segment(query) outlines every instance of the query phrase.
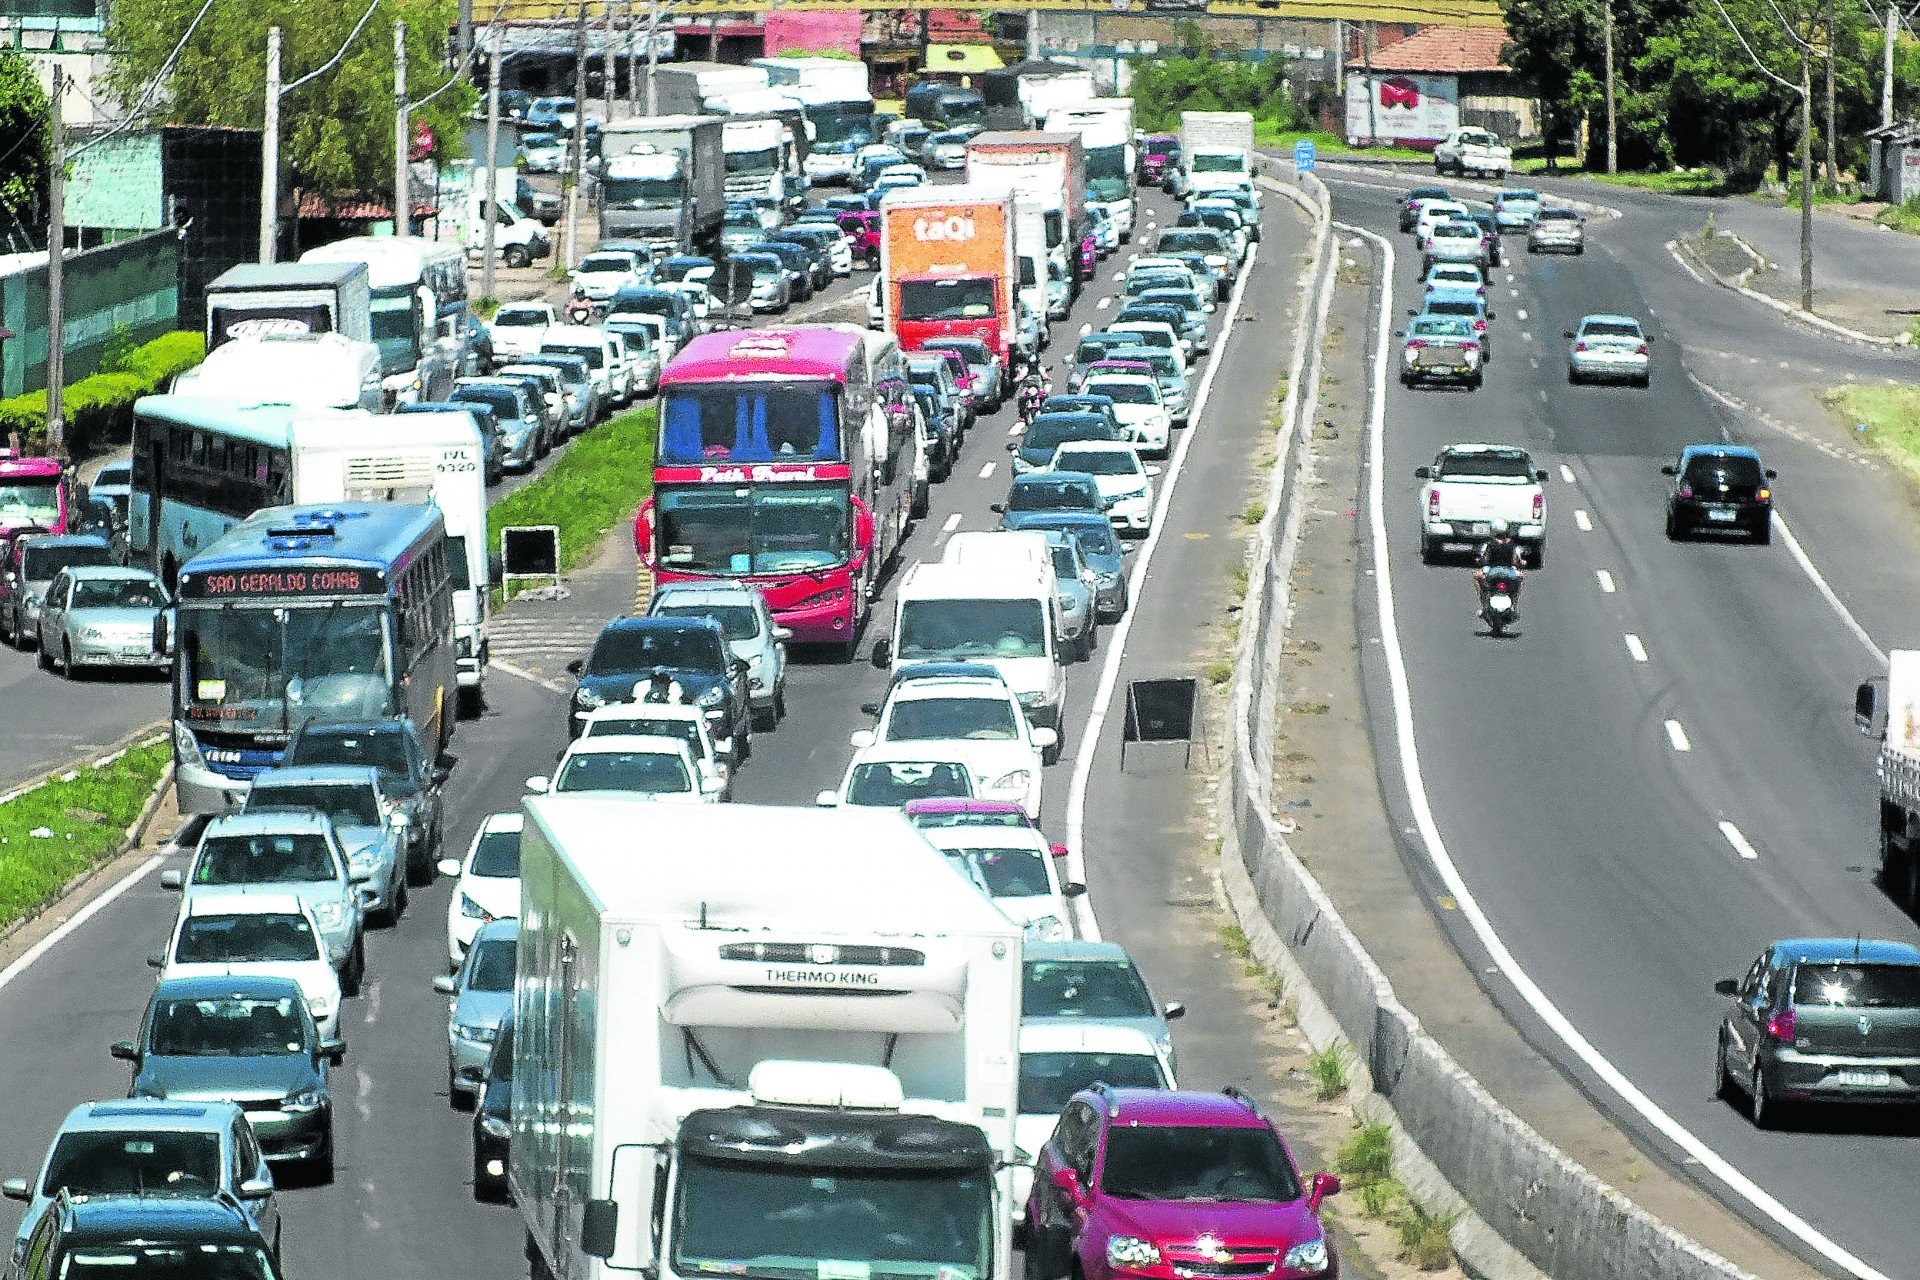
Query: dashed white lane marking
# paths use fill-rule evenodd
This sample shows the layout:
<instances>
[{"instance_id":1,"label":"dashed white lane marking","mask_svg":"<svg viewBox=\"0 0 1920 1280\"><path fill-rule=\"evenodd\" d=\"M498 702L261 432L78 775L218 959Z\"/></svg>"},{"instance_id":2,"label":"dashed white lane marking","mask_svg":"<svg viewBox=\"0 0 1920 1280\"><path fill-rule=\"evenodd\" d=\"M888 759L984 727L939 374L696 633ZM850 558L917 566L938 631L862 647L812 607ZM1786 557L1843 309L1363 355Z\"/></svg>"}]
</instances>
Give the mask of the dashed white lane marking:
<instances>
[{"instance_id":1,"label":"dashed white lane marking","mask_svg":"<svg viewBox=\"0 0 1920 1280\"><path fill-rule=\"evenodd\" d=\"M1532 335L1530 331L1523 331L1521 336L1523 341L1532 341ZM1533 361L1534 367L1538 367L1538 360Z\"/></svg>"},{"instance_id":2,"label":"dashed white lane marking","mask_svg":"<svg viewBox=\"0 0 1920 1280\"><path fill-rule=\"evenodd\" d=\"M1509 284L1513 284L1515 280L1514 273L1509 272L1505 274L1505 281Z\"/></svg>"},{"instance_id":3,"label":"dashed white lane marking","mask_svg":"<svg viewBox=\"0 0 1920 1280\"><path fill-rule=\"evenodd\" d=\"M1636 633L1626 633L1623 638L1627 649L1636 663L1647 663L1648 655L1643 643Z\"/></svg>"},{"instance_id":4,"label":"dashed white lane marking","mask_svg":"<svg viewBox=\"0 0 1920 1280\"><path fill-rule=\"evenodd\" d=\"M1519 295L1519 291L1516 287L1515 289L1510 289L1510 297L1517 298ZM1524 319L1524 316L1520 317Z\"/></svg>"},{"instance_id":5,"label":"dashed white lane marking","mask_svg":"<svg viewBox=\"0 0 1920 1280\"><path fill-rule=\"evenodd\" d=\"M949 516L942 526L942 534L950 534L958 527L962 519L962 513L957 511Z\"/></svg>"},{"instance_id":6,"label":"dashed white lane marking","mask_svg":"<svg viewBox=\"0 0 1920 1280\"><path fill-rule=\"evenodd\" d=\"M1534 357L1529 357L1530 366L1537 370L1540 366L1540 361ZM1530 335L1523 334L1523 338L1530 339Z\"/></svg>"},{"instance_id":7,"label":"dashed white lane marking","mask_svg":"<svg viewBox=\"0 0 1920 1280\"><path fill-rule=\"evenodd\" d=\"M1114 282L1119 283L1124 282L1125 278L1125 272L1116 272L1112 277Z\"/></svg>"},{"instance_id":8,"label":"dashed white lane marking","mask_svg":"<svg viewBox=\"0 0 1920 1280\"><path fill-rule=\"evenodd\" d=\"M1544 388L1537 391L1537 399L1542 403L1546 403L1548 399L1547 393Z\"/></svg>"},{"instance_id":9,"label":"dashed white lane marking","mask_svg":"<svg viewBox=\"0 0 1920 1280\"><path fill-rule=\"evenodd\" d=\"M1560 476L1563 482L1570 484L1576 483L1576 477L1570 466L1562 463L1559 467Z\"/></svg>"},{"instance_id":10,"label":"dashed white lane marking","mask_svg":"<svg viewBox=\"0 0 1920 1280\"><path fill-rule=\"evenodd\" d=\"M1595 574L1600 591L1609 594L1615 593L1616 587L1613 577L1607 569L1596 569Z\"/></svg>"},{"instance_id":11,"label":"dashed white lane marking","mask_svg":"<svg viewBox=\"0 0 1920 1280\"><path fill-rule=\"evenodd\" d=\"M1024 429L1024 424L1016 420L1009 425L1008 432L1008 436L1017 436L1021 434Z\"/></svg>"},{"instance_id":12,"label":"dashed white lane marking","mask_svg":"<svg viewBox=\"0 0 1920 1280\"><path fill-rule=\"evenodd\" d=\"M1524 321L1528 319L1528 312L1524 309L1518 309L1516 312L1517 319Z\"/></svg>"},{"instance_id":13,"label":"dashed white lane marking","mask_svg":"<svg viewBox=\"0 0 1920 1280\"><path fill-rule=\"evenodd\" d=\"M1666 720L1665 725L1666 732L1672 749L1677 752L1690 752L1691 744L1684 729L1677 720Z\"/></svg>"},{"instance_id":14,"label":"dashed white lane marking","mask_svg":"<svg viewBox=\"0 0 1920 1280\"><path fill-rule=\"evenodd\" d=\"M1583 532L1592 532L1593 526L1589 513L1583 509L1576 509L1574 513L1574 520L1579 530Z\"/></svg>"},{"instance_id":15,"label":"dashed white lane marking","mask_svg":"<svg viewBox=\"0 0 1920 1280\"><path fill-rule=\"evenodd\" d=\"M1113 298L1103 296L1097 302L1097 309L1106 310L1111 304Z\"/></svg>"},{"instance_id":16,"label":"dashed white lane marking","mask_svg":"<svg viewBox=\"0 0 1920 1280\"><path fill-rule=\"evenodd\" d=\"M1083 324L1080 328L1079 332L1081 336L1085 336L1092 331L1092 324L1089 322ZM1070 359L1062 362L1065 364L1071 364Z\"/></svg>"},{"instance_id":17,"label":"dashed white lane marking","mask_svg":"<svg viewBox=\"0 0 1920 1280\"><path fill-rule=\"evenodd\" d=\"M1743 860L1758 860L1757 851L1735 824L1727 820L1722 820L1717 824L1723 836Z\"/></svg>"},{"instance_id":18,"label":"dashed white lane marking","mask_svg":"<svg viewBox=\"0 0 1920 1280\"><path fill-rule=\"evenodd\" d=\"M994 474L997 463L990 461L983 465L979 473L979 478L983 480L990 479Z\"/></svg>"}]
</instances>

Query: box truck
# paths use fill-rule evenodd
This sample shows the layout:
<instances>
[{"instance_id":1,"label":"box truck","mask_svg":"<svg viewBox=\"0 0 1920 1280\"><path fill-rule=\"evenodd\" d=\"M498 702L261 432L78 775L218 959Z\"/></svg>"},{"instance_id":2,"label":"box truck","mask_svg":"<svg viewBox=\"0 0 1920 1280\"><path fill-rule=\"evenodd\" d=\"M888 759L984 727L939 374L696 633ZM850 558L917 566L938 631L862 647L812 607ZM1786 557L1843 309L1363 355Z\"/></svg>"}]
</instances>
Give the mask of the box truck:
<instances>
[{"instance_id":1,"label":"box truck","mask_svg":"<svg viewBox=\"0 0 1920 1280\"><path fill-rule=\"evenodd\" d=\"M653 72L658 110L663 114L701 115L708 112L707 100L738 92L768 88L770 81L765 71L756 67L710 62L660 62Z\"/></svg>"},{"instance_id":2,"label":"box truck","mask_svg":"<svg viewBox=\"0 0 1920 1280\"><path fill-rule=\"evenodd\" d=\"M881 202L881 267L883 307L890 328L904 351L917 351L928 338L947 336L979 337L994 352L1007 378L1018 328L1015 292L1019 278L1015 255L1015 219L1013 195L1004 184L910 187L889 192Z\"/></svg>"},{"instance_id":3,"label":"box truck","mask_svg":"<svg viewBox=\"0 0 1920 1280\"><path fill-rule=\"evenodd\" d=\"M525 801L508 1180L525 1225L533 1275L595 1280L643 1273L664 1280L771 1274L814 1277L1009 1276L1011 1207L1007 1196L1017 1102L1021 931L895 811L734 806L677 809L618 796L541 796Z\"/></svg>"},{"instance_id":4,"label":"box truck","mask_svg":"<svg viewBox=\"0 0 1920 1280\"><path fill-rule=\"evenodd\" d=\"M364 263L369 276L372 338L379 350L384 376L383 385L391 402L444 402L466 361L467 255L461 248L416 237L356 236L318 246L301 255L302 264Z\"/></svg>"},{"instance_id":5,"label":"box truck","mask_svg":"<svg viewBox=\"0 0 1920 1280\"><path fill-rule=\"evenodd\" d=\"M1182 112L1180 129L1182 184L1188 193L1195 194L1228 189L1254 190L1251 167L1254 133L1253 117L1247 112Z\"/></svg>"},{"instance_id":6,"label":"box truck","mask_svg":"<svg viewBox=\"0 0 1920 1280\"><path fill-rule=\"evenodd\" d=\"M602 169L598 188L600 238L633 238L683 251L715 251L725 208L725 171L721 117L681 114L610 121L602 129Z\"/></svg>"},{"instance_id":7,"label":"box truck","mask_svg":"<svg viewBox=\"0 0 1920 1280\"><path fill-rule=\"evenodd\" d=\"M371 309L369 275L366 263L354 262L240 264L226 270L207 287L205 341L210 352L231 338L336 333L358 342L371 342Z\"/></svg>"},{"instance_id":8,"label":"box truck","mask_svg":"<svg viewBox=\"0 0 1920 1280\"><path fill-rule=\"evenodd\" d=\"M1051 132L1077 132L1082 140L1086 199L1105 207L1123 243L1131 238L1134 221L1134 177L1135 163L1132 98L1093 98L1054 109L1046 117L1046 128Z\"/></svg>"},{"instance_id":9,"label":"box truck","mask_svg":"<svg viewBox=\"0 0 1920 1280\"><path fill-rule=\"evenodd\" d=\"M383 386L380 352L373 342L349 339L340 333L316 333L235 337L214 350L200 364L177 375L170 389L172 393L249 404L288 404L305 409L360 409L378 411L389 402Z\"/></svg>"},{"instance_id":10,"label":"box truck","mask_svg":"<svg viewBox=\"0 0 1920 1280\"><path fill-rule=\"evenodd\" d=\"M1048 253L1071 281L1081 280L1079 247L1088 233L1083 194L1084 166L1081 154L1081 139L1077 133L989 132L977 135L968 142L966 175L969 183L1005 180L1017 191L1028 193L1039 201L1044 212Z\"/></svg>"}]
</instances>

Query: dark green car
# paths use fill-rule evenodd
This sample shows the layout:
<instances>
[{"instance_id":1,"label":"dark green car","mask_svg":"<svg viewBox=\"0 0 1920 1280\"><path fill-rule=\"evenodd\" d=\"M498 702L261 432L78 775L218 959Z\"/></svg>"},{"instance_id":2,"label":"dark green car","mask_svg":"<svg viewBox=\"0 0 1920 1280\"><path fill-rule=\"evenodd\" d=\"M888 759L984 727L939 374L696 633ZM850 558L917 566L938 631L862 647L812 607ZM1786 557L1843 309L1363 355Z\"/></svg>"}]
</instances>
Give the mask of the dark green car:
<instances>
[{"instance_id":1,"label":"dark green car","mask_svg":"<svg viewBox=\"0 0 1920 1280\"><path fill-rule=\"evenodd\" d=\"M230 975L166 980L158 984L141 1022L139 1040L115 1042L111 1054L134 1065L131 1096L189 1101L231 1101L242 1107L269 1162L299 1162L321 1182L331 1181L334 1151L329 1069L344 1057L344 1042L321 1038L296 982L279 977Z\"/></svg>"}]
</instances>

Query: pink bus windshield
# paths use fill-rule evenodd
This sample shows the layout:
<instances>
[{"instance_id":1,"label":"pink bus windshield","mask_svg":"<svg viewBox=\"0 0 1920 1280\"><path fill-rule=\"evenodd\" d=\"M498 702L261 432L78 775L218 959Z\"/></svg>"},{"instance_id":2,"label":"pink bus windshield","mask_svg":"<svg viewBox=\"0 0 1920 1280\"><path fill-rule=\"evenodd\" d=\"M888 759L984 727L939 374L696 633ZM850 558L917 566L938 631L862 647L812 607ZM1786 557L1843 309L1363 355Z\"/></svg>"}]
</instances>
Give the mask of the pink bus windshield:
<instances>
[{"instance_id":1,"label":"pink bus windshield","mask_svg":"<svg viewBox=\"0 0 1920 1280\"><path fill-rule=\"evenodd\" d=\"M657 462L670 467L722 462L825 462L845 460L840 436L838 387L825 383L754 381L676 384L661 388L661 436Z\"/></svg>"},{"instance_id":2,"label":"pink bus windshield","mask_svg":"<svg viewBox=\"0 0 1920 1280\"><path fill-rule=\"evenodd\" d=\"M56 531L62 528L63 505L59 475L25 476L0 474L0 528L15 528L29 525Z\"/></svg>"}]
</instances>

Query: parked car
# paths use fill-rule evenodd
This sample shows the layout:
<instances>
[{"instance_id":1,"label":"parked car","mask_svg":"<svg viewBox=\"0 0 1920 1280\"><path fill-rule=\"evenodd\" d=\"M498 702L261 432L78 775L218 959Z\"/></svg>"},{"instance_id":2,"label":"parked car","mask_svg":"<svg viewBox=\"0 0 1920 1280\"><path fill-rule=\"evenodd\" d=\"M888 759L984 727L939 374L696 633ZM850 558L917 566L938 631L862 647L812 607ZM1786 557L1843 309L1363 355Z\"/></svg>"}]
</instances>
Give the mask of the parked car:
<instances>
[{"instance_id":1,"label":"parked car","mask_svg":"<svg viewBox=\"0 0 1920 1280\"><path fill-rule=\"evenodd\" d=\"M52 578L38 612L36 641L40 666L74 679L82 667L123 668L168 671L173 658L169 644L155 644L156 635L171 635L171 625L160 622L170 611L169 595L159 579L144 569L99 565L68 567Z\"/></svg>"},{"instance_id":2,"label":"parked car","mask_svg":"<svg viewBox=\"0 0 1920 1280\"><path fill-rule=\"evenodd\" d=\"M435 990L450 997L447 1032L448 1054L447 1083L450 1104L462 1110L472 1105L480 1090L483 1072L501 1023L512 1013L519 931L517 919L507 918L486 923L476 933L456 973L436 975L431 981Z\"/></svg>"},{"instance_id":3,"label":"parked car","mask_svg":"<svg viewBox=\"0 0 1920 1280\"><path fill-rule=\"evenodd\" d=\"M344 1060L345 1044L340 1039L323 1037L310 1014L299 984L285 977L222 975L211 977L179 978L160 983L149 999L135 1039L114 1042L111 1055L132 1064L131 1096L138 1099L224 1100L241 1107L258 1148L268 1161L300 1164L322 1181L332 1179L334 1128L329 1069Z\"/></svg>"}]
</instances>

